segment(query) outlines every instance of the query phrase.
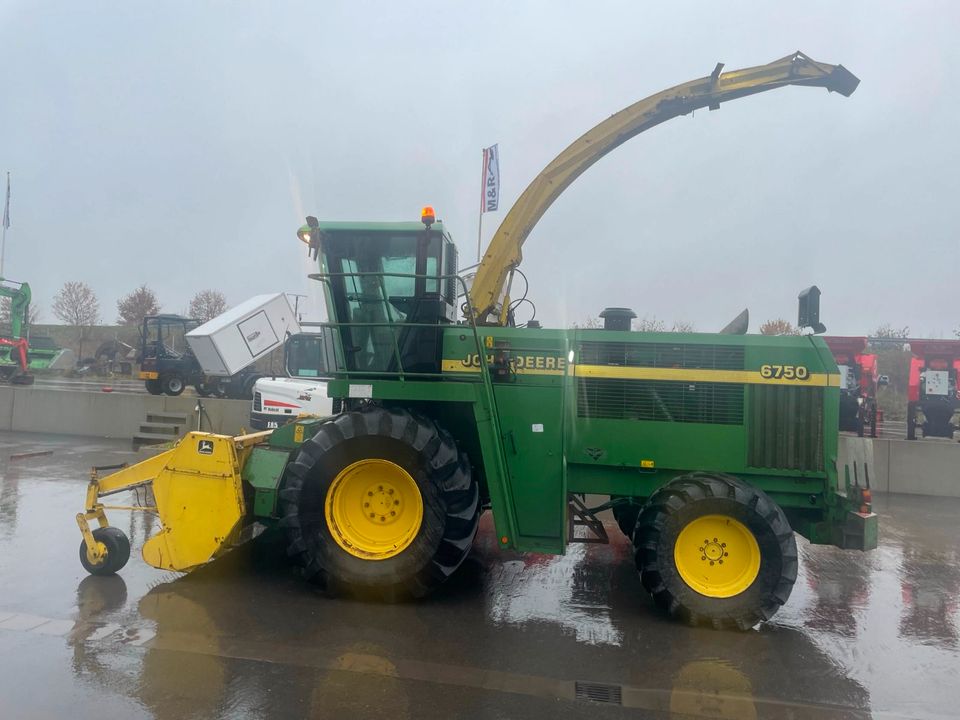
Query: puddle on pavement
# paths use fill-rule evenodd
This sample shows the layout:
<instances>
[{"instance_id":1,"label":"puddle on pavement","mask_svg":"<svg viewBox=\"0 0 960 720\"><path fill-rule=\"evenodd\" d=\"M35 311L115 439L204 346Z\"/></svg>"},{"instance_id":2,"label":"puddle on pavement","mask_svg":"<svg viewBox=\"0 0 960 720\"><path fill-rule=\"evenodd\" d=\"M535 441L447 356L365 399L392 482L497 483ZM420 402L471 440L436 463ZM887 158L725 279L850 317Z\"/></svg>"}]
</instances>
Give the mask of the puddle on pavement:
<instances>
[{"instance_id":1,"label":"puddle on pavement","mask_svg":"<svg viewBox=\"0 0 960 720\"><path fill-rule=\"evenodd\" d=\"M619 687L622 704L656 713L725 717L857 717L860 709L913 717L951 716L960 699L954 676L960 666L960 558L957 551L960 501L900 497L877 501L882 514L881 549L867 555L801 544L801 572L791 600L774 621L744 634L691 628L664 619L640 587L627 542L610 526L611 545L574 545L565 557L500 553L487 516L470 559L446 587L424 602L386 606L324 597L304 585L269 547L240 549L201 571L183 578L142 566L136 550L157 526L148 514L116 517L133 542L134 556L119 578L85 577L77 559L78 534L71 515L81 508L88 466L112 461L130 450L112 443L0 442L2 454L53 445L55 454L12 463L0 457L0 583L6 589L0 612L41 614L71 630L36 645L44 663L67 662L76 682L137 704L153 717L309 714L309 709L333 704L347 711L364 691L371 702L392 698L393 716L443 717L452 711L444 697L498 697L500 711L523 699L574 698L576 680ZM0 645L28 635L33 631L0 629Z\"/></svg>"}]
</instances>

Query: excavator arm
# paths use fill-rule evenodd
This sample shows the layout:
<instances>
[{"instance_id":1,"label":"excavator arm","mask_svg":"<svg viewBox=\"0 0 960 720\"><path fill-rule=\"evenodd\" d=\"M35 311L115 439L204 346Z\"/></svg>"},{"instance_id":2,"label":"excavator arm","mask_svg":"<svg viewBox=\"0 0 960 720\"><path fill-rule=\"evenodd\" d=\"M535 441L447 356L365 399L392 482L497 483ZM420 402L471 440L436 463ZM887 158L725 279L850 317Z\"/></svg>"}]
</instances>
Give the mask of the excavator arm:
<instances>
[{"instance_id":1,"label":"excavator arm","mask_svg":"<svg viewBox=\"0 0 960 720\"><path fill-rule=\"evenodd\" d=\"M718 63L711 75L673 87L645 98L613 115L584 134L557 156L529 185L510 210L489 244L470 290L470 298L475 320L479 324L506 325L509 317L509 279L522 258L521 248L534 226L560 194L578 177L602 157L637 134L675 117L688 114L699 108L719 109L720 103L789 85L822 87L849 97L858 86L860 80L841 65L830 65L817 62L799 52L765 65L722 73L723 63Z\"/></svg>"}]
</instances>

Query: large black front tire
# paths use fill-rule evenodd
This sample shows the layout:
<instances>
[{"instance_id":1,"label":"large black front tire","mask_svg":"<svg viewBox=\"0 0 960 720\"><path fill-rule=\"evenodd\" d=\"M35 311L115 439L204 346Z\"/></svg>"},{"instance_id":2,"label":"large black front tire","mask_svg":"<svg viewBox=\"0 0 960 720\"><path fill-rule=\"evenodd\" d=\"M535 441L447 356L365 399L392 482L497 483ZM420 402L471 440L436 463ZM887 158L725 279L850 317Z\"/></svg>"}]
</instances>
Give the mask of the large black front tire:
<instances>
[{"instance_id":1,"label":"large black front tire","mask_svg":"<svg viewBox=\"0 0 960 720\"><path fill-rule=\"evenodd\" d=\"M289 542L288 553L298 559L306 578L334 591L342 589L354 594L388 600L424 596L453 573L468 554L479 523L479 491L466 456L459 452L452 437L429 419L406 410L372 407L360 412L348 412L322 424L314 437L303 444L296 460L289 468L289 478L280 494L283 518ZM367 459L386 460L403 468L415 481L423 503L423 519L414 539L400 553L384 559L364 559L346 551L331 533L325 514L325 500L334 480L349 466Z\"/></svg>"},{"instance_id":2,"label":"large black front tire","mask_svg":"<svg viewBox=\"0 0 960 720\"><path fill-rule=\"evenodd\" d=\"M638 518L634 537L635 559L642 583L660 607L671 615L695 624L706 624L718 628L748 629L772 617L788 599L797 577L798 561L795 537L783 512L763 491L729 475L706 473L693 473L675 478L651 497ZM718 515L731 518L747 528L755 539L759 552L759 569L753 582L739 593L728 597L711 597L695 590L682 577L675 558L677 540L685 526L699 518Z\"/></svg>"}]
</instances>

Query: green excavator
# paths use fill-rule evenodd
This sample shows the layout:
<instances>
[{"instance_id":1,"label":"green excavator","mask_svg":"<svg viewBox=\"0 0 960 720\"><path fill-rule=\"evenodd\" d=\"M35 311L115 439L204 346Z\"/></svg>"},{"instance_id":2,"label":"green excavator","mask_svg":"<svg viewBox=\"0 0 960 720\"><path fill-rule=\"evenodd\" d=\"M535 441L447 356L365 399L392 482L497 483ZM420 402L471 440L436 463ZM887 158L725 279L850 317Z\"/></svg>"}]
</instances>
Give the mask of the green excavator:
<instances>
[{"instance_id":1,"label":"green excavator","mask_svg":"<svg viewBox=\"0 0 960 720\"><path fill-rule=\"evenodd\" d=\"M29 310L32 296L29 284L0 278L0 297L7 300L9 313L8 326L2 329L0 336L0 381L20 385L31 385L34 381L32 370L49 368L63 351L48 338L31 338Z\"/></svg>"}]
</instances>

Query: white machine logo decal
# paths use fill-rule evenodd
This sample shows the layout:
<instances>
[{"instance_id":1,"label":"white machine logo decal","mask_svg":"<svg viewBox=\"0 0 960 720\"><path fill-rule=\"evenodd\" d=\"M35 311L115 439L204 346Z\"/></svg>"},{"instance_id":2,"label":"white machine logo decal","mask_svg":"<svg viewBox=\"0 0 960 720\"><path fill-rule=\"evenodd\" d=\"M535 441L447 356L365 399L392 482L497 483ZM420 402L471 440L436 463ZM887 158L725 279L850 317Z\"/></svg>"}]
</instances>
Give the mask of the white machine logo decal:
<instances>
[{"instance_id":1,"label":"white machine logo decal","mask_svg":"<svg viewBox=\"0 0 960 720\"><path fill-rule=\"evenodd\" d=\"M199 454L206 455L213 455L214 445L213 441L209 440L201 440L198 442L198 446L197 450Z\"/></svg>"}]
</instances>

